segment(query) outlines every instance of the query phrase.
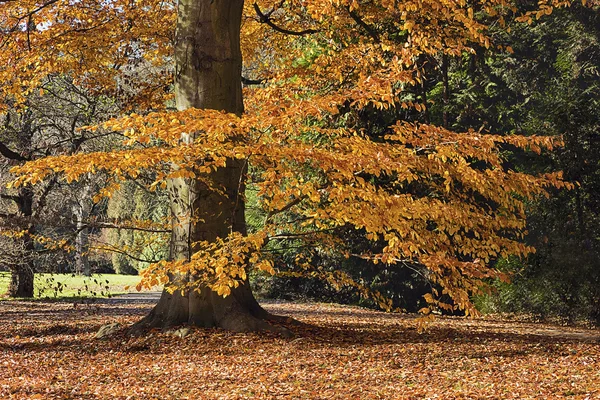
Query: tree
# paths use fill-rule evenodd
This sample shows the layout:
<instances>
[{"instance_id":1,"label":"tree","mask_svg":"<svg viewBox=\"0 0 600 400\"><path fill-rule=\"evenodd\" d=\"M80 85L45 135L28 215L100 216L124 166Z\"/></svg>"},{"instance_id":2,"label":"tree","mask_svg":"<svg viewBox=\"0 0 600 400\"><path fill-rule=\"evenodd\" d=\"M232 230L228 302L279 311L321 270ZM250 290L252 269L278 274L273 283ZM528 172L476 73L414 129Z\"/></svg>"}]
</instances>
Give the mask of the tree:
<instances>
[{"instance_id":1,"label":"tree","mask_svg":"<svg viewBox=\"0 0 600 400\"><path fill-rule=\"evenodd\" d=\"M108 220L128 222L123 228L129 228L138 227L143 220L147 226L143 229L111 229L108 233L108 241L107 245L112 251L112 266L117 274L135 274L144 269L150 264L160 261L168 256L168 233L170 235L168 214L169 203L167 193L163 190L157 190L150 192L141 182L126 182L116 194L108 200L107 214Z\"/></svg>"},{"instance_id":2,"label":"tree","mask_svg":"<svg viewBox=\"0 0 600 400\"><path fill-rule=\"evenodd\" d=\"M202 2L189 0L178 2L178 18L175 51L176 74L175 79L175 93L177 109L182 111L190 108L220 110L240 116L243 111L241 78L242 62L240 44L240 30L243 7L242 0ZM233 233L246 234L243 196L245 163L229 156L221 166L208 174L209 185L205 180L170 178L168 184L171 200L171 211L175 218L171 242L170 259L190 261L195 243L203 241L212 243ZM200 326L217 326L236 331L271 329L277 330L262 320L271 316L256 302L246 279L242 277L242 282L225 297L208 287L201 286L199 291L164 291L159 302L149 315L136 326L141 328L162 327L189 323ZM184 285L194 277L170 274L172 282L176 285ZM192 145L200 131L182 134L182 140Z\"/></svg>"},{"instance_id":3,"label":"tree","mask_svg":"<svg viewBox=\"0 0 600 400\"><path fill-rule=\"evenodd\" d=\"M10 249L2 261L11 270L11 283L7 294L12 297L32 297L34 291L33 280L36 264L40 264L40 243L46 240L53 241L49 232L51 225L64 225L64 221L58 221L58 216L62 211L63 204L55 205L50 200L56 192L61 192L64 201L71 196L55 178L40 187L21 187L17 189L9 189L4 186L12 179L7 167L53 154L70 154L88 146L96 139L95 135L81 134L76 128L107 117L111 107L103 99L91 97L85 91L73 84L71 80L58 77L49 77L41 82L38 92L30 93L22 104L8 103L12 107L0 117L2 124L0 128L1 139L0 152L5 163L1 173L4 184L0 194L2 205L1 221L4 237L5 250ZM87 253L88 249L81 243L75 255ZM91 199L81 199L80 203L91 203ZM86 230L82 229L78 233L84 234Z\"/></svg>"},{"instance_id":4,"label":"tree","mask_svg":"<svg viewBox=\"0 0 600 400\"><path fill-rule=\"evenodd\" d=\"M311 247L314 253L333 251L384 266L405 262L417 263L428 270L428 278L442 288L424 296L429 305L423 312L442 307L474 312L470 299L488 277L503 277L490 263L494 258L526 254L532 250L519 241L525 226L523 201L545 193L544 186L564 186L557 172L534 176L505 169L498 143L536 150L556 144L551 138L485 135L472 131L458 134L438 127L401 120L403 109L426 110L426 105L411 98L409 89L422 82L422 56L443 53L453 56L472 51L474 45L491 46L487 22L512 17L509 2L498 0L471 4L439 1L397 2L263 1L244 5L242 1L190 0L177 2L177 30L174 42L176 111L165 110L164 87L145 85L132 98L148 106L148 111L105 122L100 129L122 131L128 136L128 147L117 151L45 158L15 170L20 176L14 185L34 184L56 172L69 180L100 170L110 175L114 183L135 178L146 169L157 171L154 184L169 187L173 228L169 260L147 268L142 285L168 284L157 306L136 328L165 327L182 323L222 327L238 331L266 329L282 331L264 321L272 318L257 304L247 283L248 267L275 273L270 255L280 242ZM60 3L29 4L27 10L4 15L33 15L46 22L36 28L13 22L9 49L31 43L27 56L33 58L38 74L56 70L84 77L87 84L99 91L113 90L119 71L106 70L116 57L125 65L140 54L158 64L170 61L170 44L157 38L167 36L174 7L164 2L140 1L135 7L118 0L88 10L81 1L66 10ZM395 120L381 134L371 135L354 122L368 108L397 111ZM339 271L328 272L297 256L296 271L323 277L337 285L362 286ZM249 234L245 228L244 192L255 191L264 219L261 227ZM342 229L352 229L373 243L373 248L356 255L333 233ZM261 85L245 91L246 111L242 104L242 52L251 77L244 81ZM522 19L538 17L565 3L553 1L525 14ZM7 73L20 85L36 83L27 69L18 73L16 68ZM87 50L82 38L105 50L100 56ZM363 290L387 309L391 306L379 293ZM77 63L71 63L71 54L58 48L78 49ZM16 98L19 92L7 87L5 93ZM48 62L48 53L66 63Z\"/></svg>"},{"instance_id":5,"label":"tree","mask_svg":"<svg viewBox=\"0 0 600 400\"><path fill-rule=\"evenodd\" d=\"M45 53L49 58L37 57L32 50L38 44L34 31L43 31L53 36L53 24L44 25L43 12L56 12L50 8L58 2L1 2L0 29L3 35L0 44L6 63L23 66L24 75L20 78L31 81L32 85L19 83L18 78L9 68L3 68L1 72L3 79L1 108L4 112L0 116L2 120L2 156L9 166L52 154L67 154L84 149L89 151L96 135L77 130L78 128L110 117L113 110L112 103L102 93L119 94L119 100L126 103L131 92L128 79L138 78L136 84L144 90L143 80L138 77L136 70L129 65L120 77L122 81L114 91L103 91L93 87L82 76L72 77L77 74L64 74L52 68L43 70L60 58L51 52ZM43 237L52 224L63 226L71 222L71 215L67 216L68 223L57 215L65 212L60 205L48 204L47 199L53 197L53 191L65 190L66 186L53 179L46 186L37 189L24 187L13 190L2 189L4 235L11 235L3 241L12 249L3 260L11 271L11 284L7 294L12 297L33 297L33 278L41 253L49 254L49 249L37 239L48 244L53 238ZM91 199L80 198L73 210L77 221L75 259L85 268L88 251L87 247L88 221L83 221L90 208ZM65 62L65 58L70 58L72 63L78 63L76 54L64 54L64 47L59 45L52 50L61 54L61 66L74 73L71 63ZM56 16L57 21L67 23L76 33L78 21L74 15ZM67 42L75 38L66 33L63 39ZM35 20L40 15L42 24L36 24ZM165 71L154 71L153 78ZM120 48L119 51L131 52L133 50ZM160 80L154 79L152 84L160 84ZM118 65L112 64L111 69L119 69ZM113 62L118 63L118 57L112 57ZM65 191L62 197L72 197ZM2 178L7 179L7 170ZM90 5L81 3L82 8Z\"/></svg>"},{"instance_id":6,"label":"tree","mask_svg":"<svg viewBox=\"0 0 600 400\"><path fill-rule=\"evenodd\" d=\"M23 231L23 234L16 237L10 251L3 258L3 262L7 264L12 275L7 294L12 297L33 297L34 270L32 254L34 247L33 239L34 227L30 219L34 212L34 191L30 188L24 187L13 193L2 193L0 197L4 200L12 203L14 211L2 213L5 227L11 225L19 227L18 231ZM21 151L25 153L32 147L32 141L34 133L37 127L32 113L25 113L17 116L8 114L4 117L2 133L5 141L13 139L19 146ZM3 157L13 163L26 161L29 157L11 150L6 144L0 143Z\"/></svg>"},{"instance_id":7,"label":"tree","mask_svg":"<svg viewBox=\"0 0 600 400\"><path fill-rule=\"evenodd\" d=\"M563 170L566 178L576 183L574 190L564 193L553 193L552 197L531 208L529 241L538 247L538 252L529 259L515 284L515 289L543 301L533 305L537 315L545 316L559 316L570 322L583 319L600 324L600 270L596 261L600 255L600 232L598 228L598 186L600 174L600 149L597 145L600 133L600 116L598 98L600 91L598 80L600 64L600 4L596 4L595 13L577 6L557 14L542 24L537 24L532 34L539 44L532 48L545 56L550 65L534 65L534 70L547 69L547 81L542 83L540 93L533 95L531 108L538 111L537 116L530 118L528 129L533 130L543 126L551 133L564 135L565 146L547 161ZM530 39L522 41L524 47L531 43Z\"/></svg>"}]
</instances>

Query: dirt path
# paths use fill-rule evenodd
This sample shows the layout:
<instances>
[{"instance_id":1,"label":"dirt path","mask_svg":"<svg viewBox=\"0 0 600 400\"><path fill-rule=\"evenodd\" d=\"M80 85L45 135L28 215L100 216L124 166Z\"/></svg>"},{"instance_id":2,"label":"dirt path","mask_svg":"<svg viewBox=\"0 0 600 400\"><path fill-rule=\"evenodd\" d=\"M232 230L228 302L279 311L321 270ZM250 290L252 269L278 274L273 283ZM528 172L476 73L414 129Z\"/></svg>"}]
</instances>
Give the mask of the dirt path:
<instances>
[{"instance_id":1,"label":"dirt path","mask_svg":"<svg viewBox=\"0 0 600 400\"><path fill-rule=\"evenodd\" d=\"M140 292L128 293L114 296L110 298L95 299L95 303L102 304L154 304L159 300L161 293L160 291L150 291L146 292Z\"/></svg>"}]
</instances>

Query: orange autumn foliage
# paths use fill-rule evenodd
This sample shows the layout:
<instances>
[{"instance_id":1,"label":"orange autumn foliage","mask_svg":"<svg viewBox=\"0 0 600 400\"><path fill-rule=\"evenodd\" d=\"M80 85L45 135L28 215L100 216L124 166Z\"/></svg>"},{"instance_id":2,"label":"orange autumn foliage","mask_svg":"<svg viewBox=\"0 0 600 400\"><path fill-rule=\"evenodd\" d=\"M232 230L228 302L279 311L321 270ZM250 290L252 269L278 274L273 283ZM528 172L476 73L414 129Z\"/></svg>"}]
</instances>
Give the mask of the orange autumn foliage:
<instances>
[{"instance_id":1,"label":"orange autumn foliage","mask_svg":"<svg viewBox=\"0 0 600 400\"><path fill-rule=\"evenodd\" d=\"M524 202L546 193L544 188L568 186L557 173L534 176L505 169L500 149L504 144L539 152L559 144L556 139L544 137L498 136L474 131L456 133L438 127L400 120L388 127L385 137L379 137L353 123L353 116L364 109L424 111L428 107L404 94L423 80L421 57L442 52L454 57L473 50L473 46L494 47L488 28L493 23L508 27L508 21L536 19L569 1L541 0L536 11L518 16L508 0L454 1L263 0L246 3L241 39L246 77L262 83L244 88L245 112L241 117L214 110L169 111L175 3L156 0L114 0L103 2L88 0L0 1L0 66L2 107L15 107L50 74L66 74L77 78L79 84L101 95L127 98L122 117L88 128L122 132L127 138L120 149L40 159L13 170L18 176L13 185L33 184L58 173L68 182L101 170L112 178L112 185L102 194L109 196L122 180L136 179L143 170L156 172L155 188L172 178L204 179L229 159L243 160L253 169L246 184L255 191L265 218L259 230L247 236L236 233L212 243L197 243L191 260L157 263L145 271L142 286L168 282L168 273L192 273L203 278L172 290L194 289L203 284L225 296L247 276L248 264L272 274L276 271L266 249L272 241L289 239L385 265L407 262L425 265L431 281L443 288L424 297L432 308L459 309L475 313L470 297L490 278L507 278L491 264L497 257L524 256L534 250L520 242L525 228ZM338 285L354 285L389 310L392 304L377 293L369 292L343 272L325 273L299 257L298 274L313 273ZM355 255L335 236L336 229L351 226L363 234L366 240L383 244L380 251ZM181 135L196 132L193 143L182 143ZM455 303L447 304L438 299L448 294Z\"/></svg>"}]
</instances>

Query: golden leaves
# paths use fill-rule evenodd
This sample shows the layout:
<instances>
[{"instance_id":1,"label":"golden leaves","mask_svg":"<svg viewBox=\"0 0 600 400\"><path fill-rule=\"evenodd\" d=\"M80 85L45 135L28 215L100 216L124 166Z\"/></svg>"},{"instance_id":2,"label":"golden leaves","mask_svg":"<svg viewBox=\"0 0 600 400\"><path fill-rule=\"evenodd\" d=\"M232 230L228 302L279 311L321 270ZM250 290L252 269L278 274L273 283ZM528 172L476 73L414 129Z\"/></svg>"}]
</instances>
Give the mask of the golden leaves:
<instances>
[{"instance_id":1,"label":"golden leaves","mask_svg":"<svg viewBox=\"0 0 600 400\"><path fill-rule=\"evenodd\" d=\"M328 120L311 119L321 123L306 126L307 120L302 113L298 118L280 111L257 121L253 115L239 117L214 111L189 110L176 113L154 113L147 116L134 115L107 122L104 128L125 130L131 145L147 138L145 146L105 153L80 154L70 157L54 157L36 161L14 170L22 174L18 183L32 183L52 172L65 174L68 180L94 170L102 170L114 178L114 185L145 170L159 171L155 187L172 178L205 179L229 157L247 158L253 167L252 178L248 183L256 193L265 219L256 234L245 237L236 233L212 243L198 243L191 261L160 262L146 270L142 287L168 282L168 274L182 275L192 273L199 278L193 283L171 282L174 290L196 290L203 286L209 287L221 295L227 295L247 277L248 268L254 268L273 274L277 272L267 254L269 241L291 240L337 251L348 251L342 243L331 241L336 229L349 226L364 232L365 240L385 243L380 251L356 255L377 264L420 263L428 269L430 279L438 283L455 302L453 306L474 314L469 295L477 291L485 278L500 276L489 266L492 260L512 254L523 256L533 250L517 241L525 226L523 200L543 194L546 186L567 186L556 173L536 177L504 169L498 145L505 143L538 151L556 146L556 140L541 137L497 136L473 132L455 133L437 127L399 122L390 128L385 142L377 141L350 129L325 129ZM375 294L366 291L347 276L312 270L335 286L351 286L384 305L388 304ZM433 297L427 297L429 311L451 306ZM306 141L301 135L317 131L316 140ZM183 131L188 133L187 140L175 140ZM382 186L375 183L374 178L384 179L388 184ZM298 262L300 270L308 270L305 263ZM103 195L109 195L112 189L108 187Z\"/></svg>"},{"instance_id":2,"label":"golden leaves","mask_svg":"<svg viewBox=\"0 0 600 400\"><path fill-rule=\"evenodd\" d=\"M171 38L174 26L175 8L171 2L147 0L136 2L117 0L100 4L96 1L84 0L71 4L63 0L42 3L35 1L3 2L0 19L0 29L4 33L0 43L0 64L11 67L0 69L0 77L4 83L0 88L3 101L10 99L20 102L49 75L69 75L74 77L80 85L95 93L114 94L128 92L139 108L144 104L160 105L165 99L164 86L168 86L169 74L162 70L165 60L171 51ZM134 54L145 54L147 65L144 78L137 80L135 89L125 81L131 77L132 66L140 62Z\"/></svg>"},{"instance_id":3,"label":"golden leaves","mask_svg":"<svg viewBox=\"0 0 600 400\"><path fill-rule=\"evenodd\" d=\"M226 238L219 238L214 242L201 242L193 244L195 251L190 260L163 261L151 265L142 272L142 279L136 289L140 290L146 288L150 288L159 284L164 284L166 289L172 291L200 291L207 287L224 297L230 294L232 289L237 287L247 279L247 271L250 266L271 274L275 273L272 262L268 259L261 256L260 251L265 241L265 235L260 233L244 236L237 232L231 234ZM196 278L192 281L182 281L177 278L192 273Z\"/></svg>"},{"instance_id":4,"label":"golden leaves","mask_svg":"<svg viewBox=\"0 0 600 400\"><path fill-rule=\"evenodd\" d=\"M258 5L285 29L319 31L307 36L291 38L274 33L256 17L251 3L246 3L242 42L247 71L268 82L244 90L246 111L242 117L213 110L164 111L172 78L171 53L175 9L172 3L149 0L134 2L119 0L101 4L85 0L69 5L59 0L35 13L37 28L29 31L12 16L32 12L38 3L30 1L2 4L10 10L1 27L19 26L2 39L0 59L3 94L19 101L38 86L43 76L68 73L93 92L126 99L122 113L134 106L137 112L86 129L117 131L126 136L122 148L111 151L49 157L12 169L19 176L13 185L34 184L56 173L70 183L89 173L104 172L111 183L95 197L110 196L122 180L136 179L145 171L153 171L155 179L149 188L164 187L168 179L198 179L217 192L223 189L210 181L212 172L226 166L228 159L244 159L251 169L247 184L255 192L264 221L254 234L246 237L234 233L213 243L197 243L192 259L157 263L147 270L143 286L168 282L168 274L198 274L197 286L176 288L190 291L205 285L224 296L245 279L250 266L271 274L277 272L267 252L270 241L285 240L347 254L349 250L335 238L336 229L352 227L379 250L355 255L382 265L412 262L426 266L433 281L438 283L460 308L472 313L469 297L486 278L500 275L488 266L498 257L526 254L532 250L518 242L524 228L524 201L543 194L546 187L570 187L555 173L536 177L505 170L499 146L506 143L538 153L559 144L552 138L486 135L471 131L457 134L434 126L395 122L376 140L356 123L357 114L370 109L425 112L427 105L407 96L407 91L423 83L422 55L459 55L473 50L474 45L491 46L486 20L495 19L504 25L513 11L508 0L476 2L441 0L398 1L382 0L370 2L318 0L289 1L259 0ZM520 19L540 18L567 1L540 1L538 9ZM346 275L315 272L333 284L357 287ZM450 306L428 296L429 311Z\"/></svg>"}]
</instances>

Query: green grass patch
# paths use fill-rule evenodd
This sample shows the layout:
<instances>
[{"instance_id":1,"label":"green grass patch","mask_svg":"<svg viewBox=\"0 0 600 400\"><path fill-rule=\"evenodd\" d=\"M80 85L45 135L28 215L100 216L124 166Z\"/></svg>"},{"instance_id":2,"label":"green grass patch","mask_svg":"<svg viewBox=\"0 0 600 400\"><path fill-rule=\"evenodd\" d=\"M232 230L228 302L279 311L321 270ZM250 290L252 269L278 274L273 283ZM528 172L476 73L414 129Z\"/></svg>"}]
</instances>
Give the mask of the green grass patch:
<instances>
[{"instance_id":1,"label":"green grass patch","mask_svg":"<svg viewBox=\"0 0 600 400\"><path fill-rule=\"evenodd\" d=\"M113 295L136 291L135 287L140 280L140 276L111 274L95 274L90 277L68 274L52 274L44 273L35 275L34 288L34 298L47 299L56 299L80 297L80 298L99 297L109 297ZM6 272L0 272L0 297L7 292L10 279L10 273Z\"/></svg>"}]
</instances>

